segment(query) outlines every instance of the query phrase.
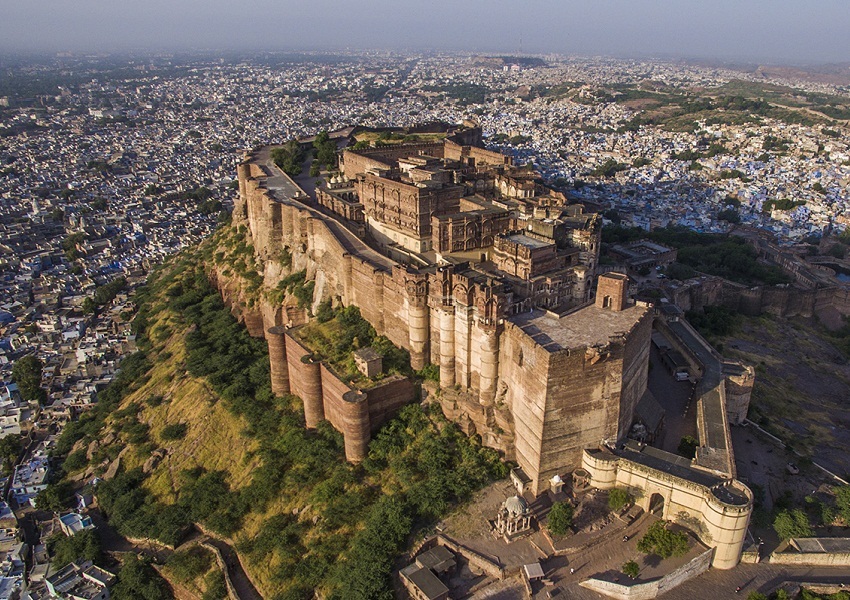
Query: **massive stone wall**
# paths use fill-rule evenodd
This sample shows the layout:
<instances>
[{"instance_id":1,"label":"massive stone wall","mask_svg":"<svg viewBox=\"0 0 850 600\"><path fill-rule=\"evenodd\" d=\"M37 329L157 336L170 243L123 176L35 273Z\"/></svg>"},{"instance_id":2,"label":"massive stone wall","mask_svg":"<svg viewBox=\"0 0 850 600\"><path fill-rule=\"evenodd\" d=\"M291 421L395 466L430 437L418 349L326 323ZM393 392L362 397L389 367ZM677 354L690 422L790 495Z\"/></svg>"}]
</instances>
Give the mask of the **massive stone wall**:
<instances>
[{"instance_id":1,"label":"massive stone wall","mask_svg":"<svg viewBox=\"0 0 850 600\"><path fill-rule=\"evenodd\" d=\"M669 591L708 570L711 565L713 550L708 550L672 572L659 579L643 583L626 585L595 578L590 578L580 583L581 586L595 591L600 594L620 600L647 600L655 598Z\"/></svg>"},{"instance_id":2,"label":"massive stone wall","mask_svg":"<svg viewBox=\"0 0 850 600\"><path fill-rule=\"evenodd\" d=\"M511 407L515 430L516 460L532 480L531 491L535 494L545 491L549 480L556 474L561 476L580 465L584 448L597 446L605 440L614 440L624 437L633 420L635 407L646 386L652 317L645 307L631 307L638 312L632 329L612 339L603 347L579 346L552 352L540 345L519 326L507 322L500 346L499 366L504 399Z\"/></svg>"},{"instance_id":3,"label":"massive stone wall","mask_svg":"<svg viewBox=\"0 0 850 600\"><path fill-rule=\"evenodd\" d=\"M353 180L360 174L366 173L369 169L388 170L391 164L401 158L423 154L440 158L443 158L443 142L433 143L391 145L372 149L362 149L355 152L347 150L343 152L341 164L344 175Z\"/></svg>"},{"instance_id":4,"label":"massive stone wall","mask_svg":"<svg viewBox=\"0 0 850 600\"><path fill-rule=\"evenodd\" d=\"M632 343L648 347L648 327L640 317L635 331L610 331L614 336L603 349L574 348L553 354L509 321L505 314L511 292L501 280L470 270L462 264L423 272L397 264L364 245L339 222L297 199L277 197L265 187L266 171L251 158L239 167L240 198L234 208L234 226L247 225L247 234L264 269L264 287L271 290L289 273L303 270L315 286L311 307L314 313L322 299L357 307L378 332L409 351L414 370L431 363L439 365L443 398L454 397L453 403L442 402L445 411L468 431L479 433L484 442L516 458L534 480L534 492L542 490L541 481L581 465L580 449L625 432L646 381L645 352L627 347ZM308 427L325 417L346 435L346 453L356 460L364 454L366 434L413 395L400 383L365 391L365 398L334 383L308 351L287 334L285 347L290 390L304 401ZM250 318L258 336L271 326L300 324L308 312L261 301ZM285 268L275 259L285 247L291 257L291 265ZM280 355L279 340L273 340L274 352ZM276 386L284 388L280 372Z\"/></svg>"},{"instance_id":5,"label":"massive stone wall","mask_svg":"<svg viewBox=\"0 0 850 600\"><path fill-rule=\"evenodd\" d=\"M751 316L755 316L766 313L781 317L803 316L801 317L823 316L825 311L834 310L843 315L850 315L850 288L839 286L813 289L792 285L762 286L749 287L715 277L706 277L674 290L673 301L684 310L701 310L706 306L724 306Z\"/></svg>"},{"instance_id":6,"label":"massive stone wall","mask_svg":"<svg viewBox=\"0 0 850 600\"><path fill-rule=\"evenodd\" d=\"M616 456L607 451L583 452L583 467L591 476L591 485L600 489L623 487L641 492L640 505L644 510L649 511L655 497L663 499L662 518L672 520L694 531L706 545L715 548L711 566L721 569L730 569L739 563L752 510L752 494L748 488L739 482L732 480L717 484L715 489L697 482L699 475L696 471L693 480ZM729 497L722 489L730 485L744 500L731 503L720 498Z\"/></svg>"},{"instance_id":7,"label":"massive stone wall","mask_svg":"<svg viewBox=\"0 0 850 600\"><path fill-rule=\"evenodd\" d=\"M387 419L392 417L399 409L415 399L415 389L409 378L394 376L364 391L352 388L335 374L327 365L315 359L312 353L288 332L283 335L286 351L284 366L288 369L292 393L300 397L304 403L305 421L308 428L315 428L321 420L326 419L343 435L347 460L358 463L366 457L370 437ZM280 343L273 328L269 335L275 339L275 345Z\"/></svg>"}]
</instances>

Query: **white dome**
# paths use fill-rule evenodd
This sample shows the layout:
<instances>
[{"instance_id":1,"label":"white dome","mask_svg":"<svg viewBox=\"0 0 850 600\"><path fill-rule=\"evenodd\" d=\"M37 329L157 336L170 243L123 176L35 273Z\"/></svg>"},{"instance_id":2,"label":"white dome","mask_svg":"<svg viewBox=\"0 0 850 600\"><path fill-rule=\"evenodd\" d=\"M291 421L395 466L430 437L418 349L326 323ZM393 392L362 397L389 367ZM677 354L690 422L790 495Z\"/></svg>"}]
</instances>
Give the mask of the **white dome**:
<instances>
[{"instance_id":1,"label":"white dome","mask_svg":"<svg viewBox=\"0 0 850 600\"><path fill-rule=\"evenodd\" d=\"M517 496L512 496L505 501L504 508L512 515L523 515L527 514L529 510L528 505L524 498Z\"/></svg>"}]
</instances>

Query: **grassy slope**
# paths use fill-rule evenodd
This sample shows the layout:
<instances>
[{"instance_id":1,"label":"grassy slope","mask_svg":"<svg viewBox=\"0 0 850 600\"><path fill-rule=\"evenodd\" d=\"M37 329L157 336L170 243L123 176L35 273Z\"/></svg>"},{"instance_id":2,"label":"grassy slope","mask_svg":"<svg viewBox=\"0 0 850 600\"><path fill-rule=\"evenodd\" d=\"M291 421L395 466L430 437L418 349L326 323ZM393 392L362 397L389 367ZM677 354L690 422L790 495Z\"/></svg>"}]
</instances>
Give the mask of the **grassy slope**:
<instances>
[{"instance_id":1,"label":"grassy slope","mask_svg":"<svg viewBox=\"0 0 850 600\"><path fill-rule=\"evenodd\" d=\"M276 415L269 420L250 412L251 399L217 392L206 377L193 377L186 368L193 363L185 342L195 328L185 317L193 309L178 306L195 276L222 247L235 247L232 233L219 235L190 254L174 259L152 279L149 292L146 352L153 365L145 382L121 401L120 410L138 408L137 421L150 427L149 438L136 441L122 459L122 472L143 465L154 448L166 448L169 454L142 483L160 504L185 503L186 471L200 466L208 472L223 471L230 491L224 491L239 527L230 535L252 579L266 598L310 598L314 587L348 598L371 597L384 584L395 554L406 540L412 526L419 527L444 514L453 503L464 499L495 475L505 475L494 452L463 436L438 414L415 409L387 425L385 434L373 441L373 458L362 468L344 463L341 435L326 426L313 433L304 430L300 401L296 398L254 400ZM179 422L189 426L183 439L163 440L163 427ZM120 431L129 420L116 413L107 419L107 428ZM249 344L232 333L215 344ZM354 594L350 590L364 587L367 578L373 592ZM120 434L119 444L129 441L126 431ZM362 582L350 573L364 573ZM227 309L206 313L209 318ZM162 404L149 400L162 395ZM182 296L173 290L182 286Z\"/></svg>"},{"instance_id":2,"label":"grassy slope","mask_svg":"<svg viewBox=\"0 0 850 600\"><path fill-rule=\"evenodd\" d=\"M840 473L850 473L850 437L847 433L847 426L850 422L850 409L846 400L850 391L850 368L844 355L833 345L835 341L819 327L804 319L777 319L767 316L756 318L739 317L737 326L732 334L717 339L722 345L724 355L742 360L756 367L756 381L751 402L750 418L766 426L798 449L825 461Z\"/></svg>"}]
</instances>

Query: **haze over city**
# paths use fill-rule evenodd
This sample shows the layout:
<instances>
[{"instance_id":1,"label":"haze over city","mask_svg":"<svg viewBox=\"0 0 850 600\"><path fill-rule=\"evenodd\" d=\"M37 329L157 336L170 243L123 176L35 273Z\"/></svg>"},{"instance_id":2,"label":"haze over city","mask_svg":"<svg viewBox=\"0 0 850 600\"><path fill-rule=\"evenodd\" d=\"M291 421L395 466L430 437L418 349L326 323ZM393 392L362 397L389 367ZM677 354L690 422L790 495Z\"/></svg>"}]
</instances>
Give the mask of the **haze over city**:
<instances>
[{"instance_id":1,"label":"haze over city","mask_svg":"<svg viewBox=\"0 0 850 600\"><path fill-rule=\"evenodd\" d=\"M164 50L194 48L220 50L364 49L555 53L801 63L830 63L850 60L850 12L845 1L833 0L804 3L788 0L771 0L699 2L695 0L640 2L605 0L594 2L516 2L475 0L461 3L441 0L425 4L409 1L372 0L304 2L257 0L242 3L155 0L133 4L88 0L70 3L45 0L18 2L3 0L0 27L0 49L7 51L111 51L149 49Z\"/></svg>"},{"instance_id":2,"label":"haze over city","mask_svg":"<svg viewBox=\"0 0 850 600\"><path fill-rule=\"evenodd\" d=\"M0 600L481 600L488 599L850 600L850 53L848 0L654 1L369 0L0 1L0 491Z\"/></svg>"}]
</instances>

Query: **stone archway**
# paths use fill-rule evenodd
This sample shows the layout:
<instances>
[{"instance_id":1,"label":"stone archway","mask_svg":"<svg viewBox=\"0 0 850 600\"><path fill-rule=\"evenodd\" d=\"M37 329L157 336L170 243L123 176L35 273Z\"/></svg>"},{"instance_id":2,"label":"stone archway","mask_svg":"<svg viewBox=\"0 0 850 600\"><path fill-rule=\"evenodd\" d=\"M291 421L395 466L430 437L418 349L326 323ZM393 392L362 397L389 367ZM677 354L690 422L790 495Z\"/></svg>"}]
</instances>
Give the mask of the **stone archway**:
<instances>
[{"instance_id":1,"label":"stone archway","mask_svg":"<svg viewBox=\"0 0 850 600\"><path fill-rule=\"evenodd\" d=\"M659 515L663 515L664 509L665 500L663 495L659 493L653 493L650 497L648 507L648 512Z\"/></svg>"}]
</instances>

